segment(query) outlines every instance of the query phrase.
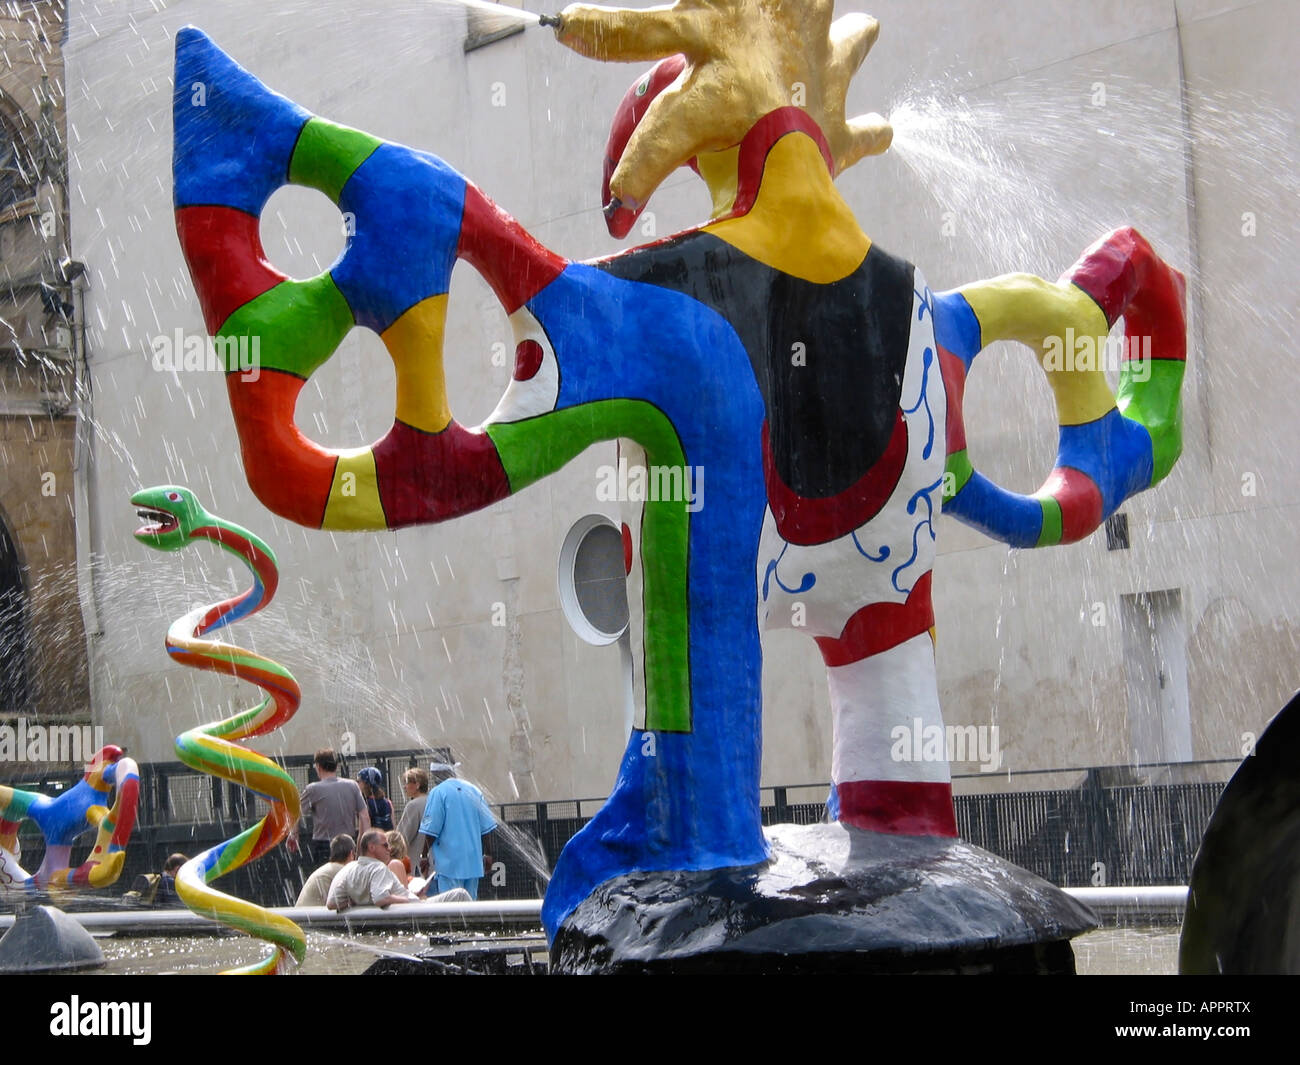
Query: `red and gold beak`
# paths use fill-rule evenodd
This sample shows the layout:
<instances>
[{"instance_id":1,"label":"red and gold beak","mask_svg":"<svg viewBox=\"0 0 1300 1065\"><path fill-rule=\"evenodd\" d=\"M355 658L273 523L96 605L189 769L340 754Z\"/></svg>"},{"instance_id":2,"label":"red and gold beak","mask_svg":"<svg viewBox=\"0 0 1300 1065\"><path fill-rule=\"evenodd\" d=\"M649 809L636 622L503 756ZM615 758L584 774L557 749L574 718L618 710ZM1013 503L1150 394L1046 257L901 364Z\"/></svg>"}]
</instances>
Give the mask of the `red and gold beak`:
<instances>
[{"instance_id":1,"label":"red and gold beak","mask_svg":"<svg viewBox=\"0 0 1300 1065\"><path fill-rule=\"evenodd\" d=\"M615 112L605 152L602 187L602 206L608 230L612 236L621 239L627 235L645 207L645 202L639 204L625 203L611 193L611 179L634 132L656 97L677 80L686 66L686 56L678 54L662 60L630 87ZM688 165L697 169L693 158Z\"/></svg>"}]
</instances>

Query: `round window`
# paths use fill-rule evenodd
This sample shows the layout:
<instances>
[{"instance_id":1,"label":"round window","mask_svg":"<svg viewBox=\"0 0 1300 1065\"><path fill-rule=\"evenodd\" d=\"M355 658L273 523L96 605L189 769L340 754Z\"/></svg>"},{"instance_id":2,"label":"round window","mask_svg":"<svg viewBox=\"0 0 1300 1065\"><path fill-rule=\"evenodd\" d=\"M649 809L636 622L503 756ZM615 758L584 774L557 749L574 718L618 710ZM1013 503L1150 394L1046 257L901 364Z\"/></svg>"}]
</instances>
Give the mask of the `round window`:
<instances>
[{"instance_id":1,"label":"round window","mask_svg":"<svg viewBox=\"0 0 1300 1065\"><path fill-rule=\"evenodd\" d=\"M619 526L603 515L594 514L581 518L569 531L560 552L558 575L561 604L567 621L580 638L600 647L615 642L627 628L629 617L623 537Z\"/></svg>"}]
</instances>

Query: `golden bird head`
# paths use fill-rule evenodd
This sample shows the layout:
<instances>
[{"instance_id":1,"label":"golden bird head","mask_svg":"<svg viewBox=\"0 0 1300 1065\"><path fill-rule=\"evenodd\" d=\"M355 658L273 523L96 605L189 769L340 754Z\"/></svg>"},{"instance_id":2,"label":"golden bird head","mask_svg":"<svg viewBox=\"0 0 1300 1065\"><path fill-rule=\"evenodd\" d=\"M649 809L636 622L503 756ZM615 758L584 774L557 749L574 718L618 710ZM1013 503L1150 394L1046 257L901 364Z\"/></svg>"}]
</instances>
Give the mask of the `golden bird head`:
<instances>
[{"instance_id":1,"label":"golden bird head","mask_svg":"<svg viewBox=\"0 0 1300 1065\"><path fill-rule=\"evenodd\" d=\"M712 189L723 178L704 159L710 153L727 153L765 115L782 107L799 106L817 123L829 145L836 173L889 147L893 131L885 119L874 113L846 118L846 99L850 82L878 37L880 23L865 14L850 14L834 20L832 0L677 0L673 5L643 9L610 8L581 4L567 6L553 23L559 42L588 57L612 61L672 61L674 77L665 78L663 62L647 78L661 81L639 109L618 159L607 161L607 217L612 232L621 237L654 191L671 172L695 159Z\"/></svg>"}]
</instances>

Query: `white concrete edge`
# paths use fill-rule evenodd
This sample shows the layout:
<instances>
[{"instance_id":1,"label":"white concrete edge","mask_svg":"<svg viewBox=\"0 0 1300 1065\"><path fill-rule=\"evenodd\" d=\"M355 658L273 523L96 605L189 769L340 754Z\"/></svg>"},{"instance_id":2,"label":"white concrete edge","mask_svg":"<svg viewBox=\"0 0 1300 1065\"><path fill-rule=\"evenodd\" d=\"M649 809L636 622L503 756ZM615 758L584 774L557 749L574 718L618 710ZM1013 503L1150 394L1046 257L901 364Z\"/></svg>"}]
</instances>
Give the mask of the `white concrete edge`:
<instances>
[{"instance_id":1,"label":"white concrete edge","mask_svg":"<svg viewBox=\"0 0 1300 1065\"><path fill-rule=\"evenodd\" d=\"M342 914L321 907L295 908L275 908L270 911L309 928L338 928L359 932L380 928L443 929L540 928L541 900L505 900L462 903L438 903L428 902L394 905L384 909L373 907L355 907ZM183 909L147 910L76 911L70 915L89 931L140 934L219 932L224 926ZM1185 908L1188 889L1184 886L1151 886L1147 887L1068 887L1063 892L1094 909L1099 915L1178 914ZM14 915L0 915L0 930L6 930L14 924Z\"/></svg>"},{"instance_id":2,"label":"white concrete edge","mask_svg":"<svg viewBox=\"0 0 1300 1065\"><path fill-rule=\"evenodd\" d=\"M393 905L383 909L371 906L352 908L341 914L322 907L279 907L269 911L309 928L332 928L358 932L381 928L409 927L413 930L470 930L540 927L541 900L507 900L460 903L425 902ZM71 912L71 916L88 931L146 934L221 932L226 926L183 909L122 909L118 910ZM0 932L13 926L14 914L0 915Z\"/></svg>"}]
</instances>

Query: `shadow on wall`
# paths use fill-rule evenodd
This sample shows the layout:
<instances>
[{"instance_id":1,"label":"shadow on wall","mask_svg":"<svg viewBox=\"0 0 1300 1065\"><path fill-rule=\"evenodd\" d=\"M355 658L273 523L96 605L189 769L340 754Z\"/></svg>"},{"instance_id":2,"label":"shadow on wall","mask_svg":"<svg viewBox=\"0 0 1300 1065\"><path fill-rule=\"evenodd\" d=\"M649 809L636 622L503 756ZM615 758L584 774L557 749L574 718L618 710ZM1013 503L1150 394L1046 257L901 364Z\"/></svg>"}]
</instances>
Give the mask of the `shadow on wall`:
<instances>
[{"instance_id":1,"label":"shadow on wall","mask_svg":"<svg viewBox=\"0 0 1300 1065\"><path fill-rule=\"evenodd\" d=\"M1213 599L1193 629L1188 644L1188 656L1195 757L1239 757L1249 753L1246 747L1300 686L1300 627L1285 618L1263 623L1235 596Z\"/></svg>"}]
</instances>

